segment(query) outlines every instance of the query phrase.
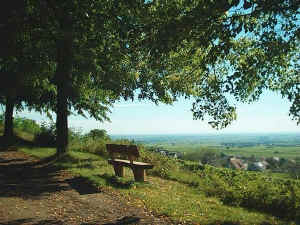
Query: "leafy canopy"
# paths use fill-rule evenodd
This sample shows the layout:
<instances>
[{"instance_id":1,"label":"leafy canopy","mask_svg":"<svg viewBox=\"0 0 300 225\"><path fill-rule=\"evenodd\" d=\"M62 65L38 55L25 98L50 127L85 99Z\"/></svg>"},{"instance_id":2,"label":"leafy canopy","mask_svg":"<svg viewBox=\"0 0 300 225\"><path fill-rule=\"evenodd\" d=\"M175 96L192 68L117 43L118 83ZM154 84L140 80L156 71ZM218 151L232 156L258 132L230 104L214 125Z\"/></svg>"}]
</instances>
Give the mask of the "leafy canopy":
<instances>
[{"instance_id":1,"label":"leafy canopy","mask_svg":"<svg viewBox=\"0 0 300 225\"><path fill-rule=\"evenodd\" d=\"M83 115L87 112L98 120L108 119L106 113L115 101L121 98L134 99L135 94L141 99L148 99L156 103L160 102L171 103L179 97L194 98L192 110L195 119L203 119L207 117L213 127L220 128L226 127L232 120L236 119L236 107L228 96L233 96L237 101L250 102L257 100L263 91L267 89L278 91L292 102L291 115L299 121L299 1L293 0L258 1L254 0L204 0L196 1L184 0L124 1L72 0L60 1L56 0L40 1L27 0L27 13L29 18L31 43L38 39L39 49L52 72L57 70L57 55L63 50L57 44L63 35L72 35L72 57L63 60L71 64L71 72L68 76L67 89L68 97L68 109ZM57 78L53 73L49 81L53 84L57 84ZM46 101L52 102L55 97L45 95ZM66 21L72 25L66 27Z\"/></svg>"}]
</instances>

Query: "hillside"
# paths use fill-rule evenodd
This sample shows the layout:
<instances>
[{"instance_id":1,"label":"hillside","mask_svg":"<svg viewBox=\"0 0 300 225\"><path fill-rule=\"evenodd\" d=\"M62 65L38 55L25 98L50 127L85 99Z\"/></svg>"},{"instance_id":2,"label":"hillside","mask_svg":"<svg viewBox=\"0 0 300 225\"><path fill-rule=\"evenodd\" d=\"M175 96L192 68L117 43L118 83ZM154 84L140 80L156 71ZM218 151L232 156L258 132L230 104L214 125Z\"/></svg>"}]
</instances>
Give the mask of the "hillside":
<instances>
[{"instance_id":1,"label":"hillside","mask_svg":"<svg viewBox=\"0 0 300 225\"><path fill-rule=\"evenodd\" d=\"M202 168L198 167L195 163L187 161L177 161L146 150L141 145L142 153L142 161L152 162L156 167L149 172L146 183L133 182L132 172L127 168L125 178L115 177L112 167L107 162L107 157L104 145L109 140L99 139L92 139L80 140L73 139L69 155L64 159L56 161L53 165L86 179L94 186L113 195L118 196L132 206L137 206L157 215L166 216L174 222L189 224L294 224L298 224L300 216L300 184L297 180L273 178L264 176L260 173L236 171L228 169L220 169L209 166ZM43 159L55 154L55 149L47 147L30 147L18 144L18 151ZM17 130L30 141L30 135Z\"/></svg>"}]
</instances>

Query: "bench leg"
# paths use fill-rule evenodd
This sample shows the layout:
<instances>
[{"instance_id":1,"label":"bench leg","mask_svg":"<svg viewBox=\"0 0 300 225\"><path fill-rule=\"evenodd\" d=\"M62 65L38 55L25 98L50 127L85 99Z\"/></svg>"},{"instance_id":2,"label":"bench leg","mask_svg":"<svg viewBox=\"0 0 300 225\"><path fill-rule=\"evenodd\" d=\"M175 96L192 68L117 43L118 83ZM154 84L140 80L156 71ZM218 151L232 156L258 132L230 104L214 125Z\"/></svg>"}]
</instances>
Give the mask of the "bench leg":
<instances>
[{"instance_id":1,"label":"bench leg","mask_svg":"<svg viewBox=\"0 0 300 225\"><path fill-rule=\"evenodd\" d=\"M135 181L144 182L145 178L145 170L142 168L133 168L133 170Z\"/></svg>"},{"instance_id":2,"label":"bench leg","mask_svg":"<svg viewBox=\"0 0 300 225\"><path fill-rule=\"evenodd\" d=\"M115 173L116 176L123 177L124 175L124 170L123 166L118 165L114 165L114 169Z\"/></svg>"}]
</instances>

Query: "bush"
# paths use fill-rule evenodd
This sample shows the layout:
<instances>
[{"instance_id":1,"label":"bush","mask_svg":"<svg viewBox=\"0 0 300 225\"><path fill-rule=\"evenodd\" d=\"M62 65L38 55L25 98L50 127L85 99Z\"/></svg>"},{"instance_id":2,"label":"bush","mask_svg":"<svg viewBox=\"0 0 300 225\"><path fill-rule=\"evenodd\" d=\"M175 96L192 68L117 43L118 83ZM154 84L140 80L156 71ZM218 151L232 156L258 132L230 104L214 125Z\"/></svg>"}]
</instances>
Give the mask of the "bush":
<instances>
[{"instance_id":1,"label":"bush","mask_svg":"<svg viewBox=\"0 0 300 225\"><path fill-rule=\"evenodd\" d=\"M105 156L107 155L106 150L106 141L101 139L95 140L91 138L81 138L79 142L75 141L71 142L70 144L70 148L71 150L82 151L88 152L96 154L103 156Z\"/></svg>"},{"instance_id":2,"label":"bush","mask_svg":"<svg viewBox=\"0 0 300 225\"><path fill-rule=\"evenodd\" d=\"M224 203L236 206L241 206L271 213L274 215L283 216L291 219L300 218L300 182L295 180L274 178L265 176L259 173L232 170L223 168L223 169L216 168L206 165L201 177L203 184L199 185L200 189L205 191L207 195L219 197Z\"/></svg>"},{"instance_id":3,"label":"bush","mask_svg":"<svg viewBox=\"0 0 300 225\"><path fill-rule=\"evenodd\" d=\"M41 130L40 125L36 123L37 122L33 120L20 117L16 117L15 119L14 117L14 125L13 123L14 128L16 128L22 131L32 134L36 134L40 132Z\"/></svg>"},{"instance_id":4,"label":"bush","mask_svg":"<svg viewBox=\"0 0 300 225\"><path fill-rule=\"evenodd\" d=\"M172 177L172 173L173 173L179 170L180 166L180 164L175 160L163 155L146 150L143 146L139 146L141 155L141 161L146 162L147 162L154 165L154 169L149 170L149 174L160 177L168 179Z\"/></svg>"},{"instance_id":5,"label":"bush","mask_svg":"<svg viewBox=\"0 0 300 225\"><path fill-rule=\"evenodd\" d=\"M90 131L87 135L87 137L89 137L93 139L101 139L110 140L110 139L109 135L108 135L106 130L102 129L101 130L99 129L94 129Z\"/></svg>"},{"instance_id":6,"label":"bush","mask_svg":"<svg viewBox=\"0 0 300 225\"><path fill-rule=\"evenodd\" d=\"M70 144L70 148L71 150L82 151L88 152L100 155L108 158L108 154L106 149L106 145L109 141L110 143L123 144L132 144L134 143L127 140L122 140L110 141L110 138L104 130L99 130L95 129L86 135L79 135L77 139L76 138L72 140ZM102 132L97 132L100 131Z\"/></svg>"},{"instance_id":7,"label":"bush","mask_svg":"<svg viewBox=\"0 0 300 225\"><path fill-rule=\"evenodd\" d=\"M69 128L68 131L68 139L70 143L75 142L80 142L84 136L83 134L82 136L82 129L80 128Z\"/></svg>"},{"instance_id":8,"label":"bush","mask_svg":"<svg viewBox=\"0 0 300 225\"><path fill-rule=\"evenodd\" d=\"M33 120L24 118L22 117L15 117L13 121L13 128L17 128L18 130L26 132L32 134L37 134L40 130L40 125ZM0 114L0 125L3 126L4 126L5 121L5 117L4 114Z\"/></svg>"},{"instance_id":9,"label":"bush","mask_svg":"<svg viewBox=\"0 0 300 225\"><path fill-rule=\"evenodd\" d=\"M36 134L35 135L34 140L37 145L42 146L54 147L56 144L56 128L55 123L51 122L49 123L43 122L41 126L40 131Z\"/></svg>"},{"instance_id":10,"label":"bush","mask_svg":"<svg viewBox=\"0 0 300 225\"><path fill-rule=\"evenodd\" d=\"M0 114L0 125L4 125L4 121L5 117L4 119L4 114Z\"/></svg>"}]
</instances>

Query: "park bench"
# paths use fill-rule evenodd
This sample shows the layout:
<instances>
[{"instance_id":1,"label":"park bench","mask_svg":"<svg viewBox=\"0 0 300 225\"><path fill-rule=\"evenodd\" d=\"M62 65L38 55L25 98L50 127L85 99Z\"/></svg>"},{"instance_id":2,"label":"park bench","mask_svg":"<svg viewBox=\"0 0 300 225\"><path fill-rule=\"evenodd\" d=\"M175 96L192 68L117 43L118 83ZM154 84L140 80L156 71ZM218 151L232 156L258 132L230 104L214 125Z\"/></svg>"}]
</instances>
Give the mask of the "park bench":
<instances>
[{"instance_id":1,"label":"park bench","mask_svg":"<svg viewBox=\"0 0 300 225\"><path fill-rule=\"evenodd\" d=\"M138 147L135 145L126 145L110 144L106 144L106 147L109 154L110 158L108 162L113 165L115 173L116 176L123 177L124 175L124 166L128 167L132 169L134 175L135 181L139 181L143 182L145 179L145 169L152 169L153 165L144 162L140 162L134 161L140 156ZM121 159L121 156L125 157L128 159Z\"/></svg>"}]
</instances>

